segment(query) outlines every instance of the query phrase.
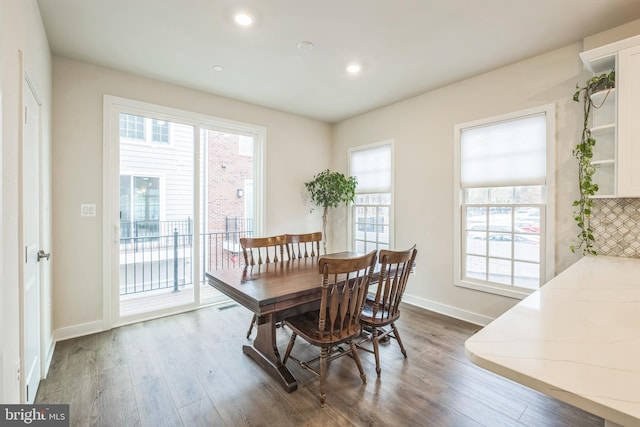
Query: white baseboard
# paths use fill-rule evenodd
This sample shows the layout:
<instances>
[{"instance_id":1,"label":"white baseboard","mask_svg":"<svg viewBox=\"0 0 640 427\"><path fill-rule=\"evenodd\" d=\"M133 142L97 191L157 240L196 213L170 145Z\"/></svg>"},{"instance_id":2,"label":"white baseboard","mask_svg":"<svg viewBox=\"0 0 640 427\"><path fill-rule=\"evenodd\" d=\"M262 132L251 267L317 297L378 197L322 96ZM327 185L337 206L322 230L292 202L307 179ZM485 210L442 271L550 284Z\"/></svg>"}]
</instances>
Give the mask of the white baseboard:
<instances>
[{"instance_id":1,"label":"white baseboard","mask_svg":"<svg viewBox=\"0 0 640 427\"><path fill-rule=\"evenodd\" d=\"M55 349L56 341L52 335L44 355L44 363L42 367L43 368L42 375L42 379L46 379L48 375Z\"/></svg>"},{"instance_id":2,"label":"white baseboard","mask_svg":"<svg viewBox=\"0 0 640 427\"><path fill-rule=\"evenodd\" d=\"M89 322L83 324L75 325L55 330L54 333L55 340L56 342L78 337L92 334L104 331L104 321L100 320L99 321Z\"/></svg>"},{"instance_id":3,"label":"white baseboard","mask_svg":"<svg viewBox=\"0 0 640 427\"><path fill-rule=\"evenodd\" d=\"M403 297L403 302L448 316L481 326L485 326L495 319L490 317L433 301L405 293ZM58 329L54 331L54 339L50 348L47 353L47 371L52 357L56 342L100 332L106 331L104 322L101 320Z\"/></svg>"},{"instance_id":4,"label":"white baseboard","mask_svg":"<svg viewBox=\"0 0 640 427\"><path fill-rule=\"evenodd\" d=\"M410 295L405 293L403 297L403 302L422 308L471 323L482 326L485 326L495 319L490 317L483 315L436 302L431 300Z\"/></svg>"}]
</instances>

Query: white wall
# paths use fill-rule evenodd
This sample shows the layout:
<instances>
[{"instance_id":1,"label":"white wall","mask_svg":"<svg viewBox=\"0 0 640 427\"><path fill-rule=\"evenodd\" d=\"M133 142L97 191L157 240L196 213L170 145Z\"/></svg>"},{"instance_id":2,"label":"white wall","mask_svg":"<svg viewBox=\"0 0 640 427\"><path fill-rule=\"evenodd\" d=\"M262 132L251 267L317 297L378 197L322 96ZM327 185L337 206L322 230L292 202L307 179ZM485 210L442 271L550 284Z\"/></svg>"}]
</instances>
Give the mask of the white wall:
<instances>
[{"instance_id":1,"label":"white wall","mask_svg":"<svg viewBox=\"0 0 640 427\"><path fill-rule=\"evenodd\" d=\"M329 166L331 129L328 124L265 108L60 57L53 57L54 102L53 167L54 189L54 280L55 286L54 327L62 337L73 335L75 330L86 332L102 321L102 266L103 253L102 230L102 146L103 94L113 95L257 125L267 127L266 230L267 234L314 231L321 228L321 219L316 215L309 215L309 210L302 200L306 191L303 183L311 179L313 174ZM80 203L96 203L98 215L93 218L79 218Z\"/></svg>"},{"instance_id":2,"label":"white wall","mask_svg":"<svg viewBox=\"0 0 640 427\"><path fill-rule=\"evenodd\" d=\"M0 403L20 403L20 390L16 381L15 364L20 355L19 304L19 198L18 187L20 174L19 165L19 154L22 78L20 71L19 51L23 52L25 66L36 86L42 105L42 152L43 160L42 175L46 183L50 181L51 171L50 167L51 93L51 56L37 5L35 0L1 0L0 5L0 36L1 78L0 93L2 97L2 137L1 154L2 184L0 213L2 217L1 242L2 278L0 294ZM51 328L51 290L50 271L46 262L43 272L42 306L43 339L45 359L53 347ZM47 232L51 227L51 188L46 184L41 202L44 234L42 244L45 251L50 248L51 237Z\"/></svg>"},{"instance_id":3,"label":"white wall","mask_svg":"<svg viewBox=\"0 0 640 427\"><path fill-rule=\"evenodd\" d=\"M575 162L570 151L578 140L581 118L580 105L570 100L576 85L587 77L578 58L582 45L576 44L338 123L334 126L293 115L60 57L53 57L54 122L53 147L54 234L53 261L55 290L53 327L58 331L83 330L82 325L98 325L102 319L102 110L103 94L119 96L267 127L267 233L315 231L321 228L320 211L310 215L303 183L325 168L347 171L347 148L390 139L395 140L396 172L396 247L403 248L417 242L419 249L417 273L410 282L407 299L415 304L482 324L496 317L518 301L453 286L452 208L453 196L453 126L458 123L549 103L556 103L557 116L556 181L556 274L570 265L578 258L567 249L575 233L571 205L576 196ZM3 237L6 265L10 265L8 275L14 280L15 216L5 201ZM334 224L329 250L343 250L347 245L344 220ZM15 174L15 154L6 143L14 137L4 130L3 171ZM80 203L96 203L99 214L94 218L79 218ZM2 35L17 32L17 20L4 17ZM15 301L16 291L4 292L4 308ZM4 188L3 200L15 200L15 188ZM5 352L4 367L13 365L13 350L8 360ZM16 314L13 308L3 319L15 319ZM4 112L5 125L16 118ZM7 42L3 42L3 55L7 55ZM7 80L7 73L2 68L2 78ZM339 218L342 212L336 211L334 218Z\"/></svg>"},{"instance_id":4,"label":"white wall","mask_svg":"<svg viewBox=\"0 0 640 427\"><path fill-rule=\"evenodd\" d=\"M417 305L484 325L519 301L513 299L453 286L453 142L455 124L555 102L557 108L556 187L556 275L578 259L568 247L575 233L571 205L577 194L577 167L571 155L572 148L578 142L582 111L579 104L571 100L577 83L581 83L589 76L584 71L578 55L582 44L576 44L478 76L339 123L334 127L332 161L332 168L347 171L347 148L389 139L395 140L395 248L407 248L416 242L418 249L417 271L408 284L406 300ZM346 241L334 240L334 246L346 245Z\"/></svg>"},{"instance_id":5,"label":"white wall","mask_svg":"<svg viewBox=\"0 0 640 427\"><path fill-rule=\"evenodd\" d=\"M640 20L636 20L587 37L583 41L583 50L589 50L611 43L640 34Z\"/></svg>"}]
</instances>

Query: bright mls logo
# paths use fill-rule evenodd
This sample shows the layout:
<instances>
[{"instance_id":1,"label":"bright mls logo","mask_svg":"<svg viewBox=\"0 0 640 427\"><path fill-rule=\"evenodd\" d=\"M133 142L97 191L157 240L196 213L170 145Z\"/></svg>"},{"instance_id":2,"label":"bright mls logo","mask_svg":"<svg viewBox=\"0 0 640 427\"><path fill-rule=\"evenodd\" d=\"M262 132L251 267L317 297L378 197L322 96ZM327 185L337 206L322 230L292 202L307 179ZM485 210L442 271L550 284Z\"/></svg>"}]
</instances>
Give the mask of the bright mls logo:
<instances>
[{"instance_id":1,"label":"bright mls logo","mask_svg":"<svg viewBox=\"0 0 640 427\"><path fill-rule=\"evenodd\" d=\"M69 404L57 404L55 405L0 405L0 427L26 426L57 427L69 427Z\"/></svg>"}]
</instances>

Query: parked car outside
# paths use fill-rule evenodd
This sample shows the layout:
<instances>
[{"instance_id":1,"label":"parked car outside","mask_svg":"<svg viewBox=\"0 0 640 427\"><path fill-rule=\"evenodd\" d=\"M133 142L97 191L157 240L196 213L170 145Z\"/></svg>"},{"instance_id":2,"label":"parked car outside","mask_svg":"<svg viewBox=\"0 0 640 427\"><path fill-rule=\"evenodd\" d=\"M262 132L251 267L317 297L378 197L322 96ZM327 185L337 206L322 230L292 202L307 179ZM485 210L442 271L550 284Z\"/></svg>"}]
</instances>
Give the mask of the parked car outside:
<instances>
[{"instance_id":1,"label":"parked car outside","mask_svg":"<svg viewBox=\"0 0 640 427\"><path fill-rule=\"evenodd\" d=\"M534 233L539 233L540 229L539 222L529 221L519 221L514 224L517 230L520 231Z\"/></svg>"},{"instance_id":2,"label":"parked car outside","mask_svg":"<svg viewBox=\"0 0 640 427\"><path fill-rule=\"evenodd\" d=\"M536 236L532 236L516 234L493 233L488 236L487 240L497 242L510 242L515 241L516 244L524 244L539 245L539 238Z\"/></svg>"}]
</instances>

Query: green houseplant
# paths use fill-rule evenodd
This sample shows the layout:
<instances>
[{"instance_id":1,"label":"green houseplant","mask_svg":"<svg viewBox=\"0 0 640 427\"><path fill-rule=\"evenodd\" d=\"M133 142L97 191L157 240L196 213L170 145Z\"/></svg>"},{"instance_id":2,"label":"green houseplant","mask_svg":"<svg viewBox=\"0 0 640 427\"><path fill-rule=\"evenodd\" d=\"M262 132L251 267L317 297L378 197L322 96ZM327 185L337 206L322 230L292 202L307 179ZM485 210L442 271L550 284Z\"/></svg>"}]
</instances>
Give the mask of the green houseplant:
<instances>
[{"instance_id":1,"label":"green houseplant","mask_svg":"<svg viewBox=\"0 0 640 427\"><path fill-rule=\"evenodd\" d=\"M327 169L314 176L313 180L304 183L309 193L311 201L316 205L324 209L322 217L323 223L322 229L323 233L323 245L324 253L327 253L326 247L327 237L326 239L327 219L329 208L335 208L342 203L346 204L351 203L355 200L355 191L357 184L357 178L353 176L347 177L343 174L338 172L332 172Z\"/></svg>"},{"instance_id":2,"label":"green houseplant","mask_svg":"<svg viewBox=\"0 0 640 427\"><path fill-rule=\"evenodd\" d=\"M593 179L597 166L592 163L593 151L596 141L591 133L590 124L593 109L601 107L603 103L596 105L592 98L592 94L605 90L610 91L615 85L615 69L608 73L604 73L587 80L584 86L577 86L572 99L577 102L583 101L583 126L580 141L573 150L573 154L578 161L578 172L579 198L572 203L575 209L574 218L580 231L577 236L577 243L570 246L571 251L581 250L583 255L597 255L594 245L595 240L590 223L590 218L593 206L593 196L598 192L598 185Z\"/></svg>"}]
</instances>

